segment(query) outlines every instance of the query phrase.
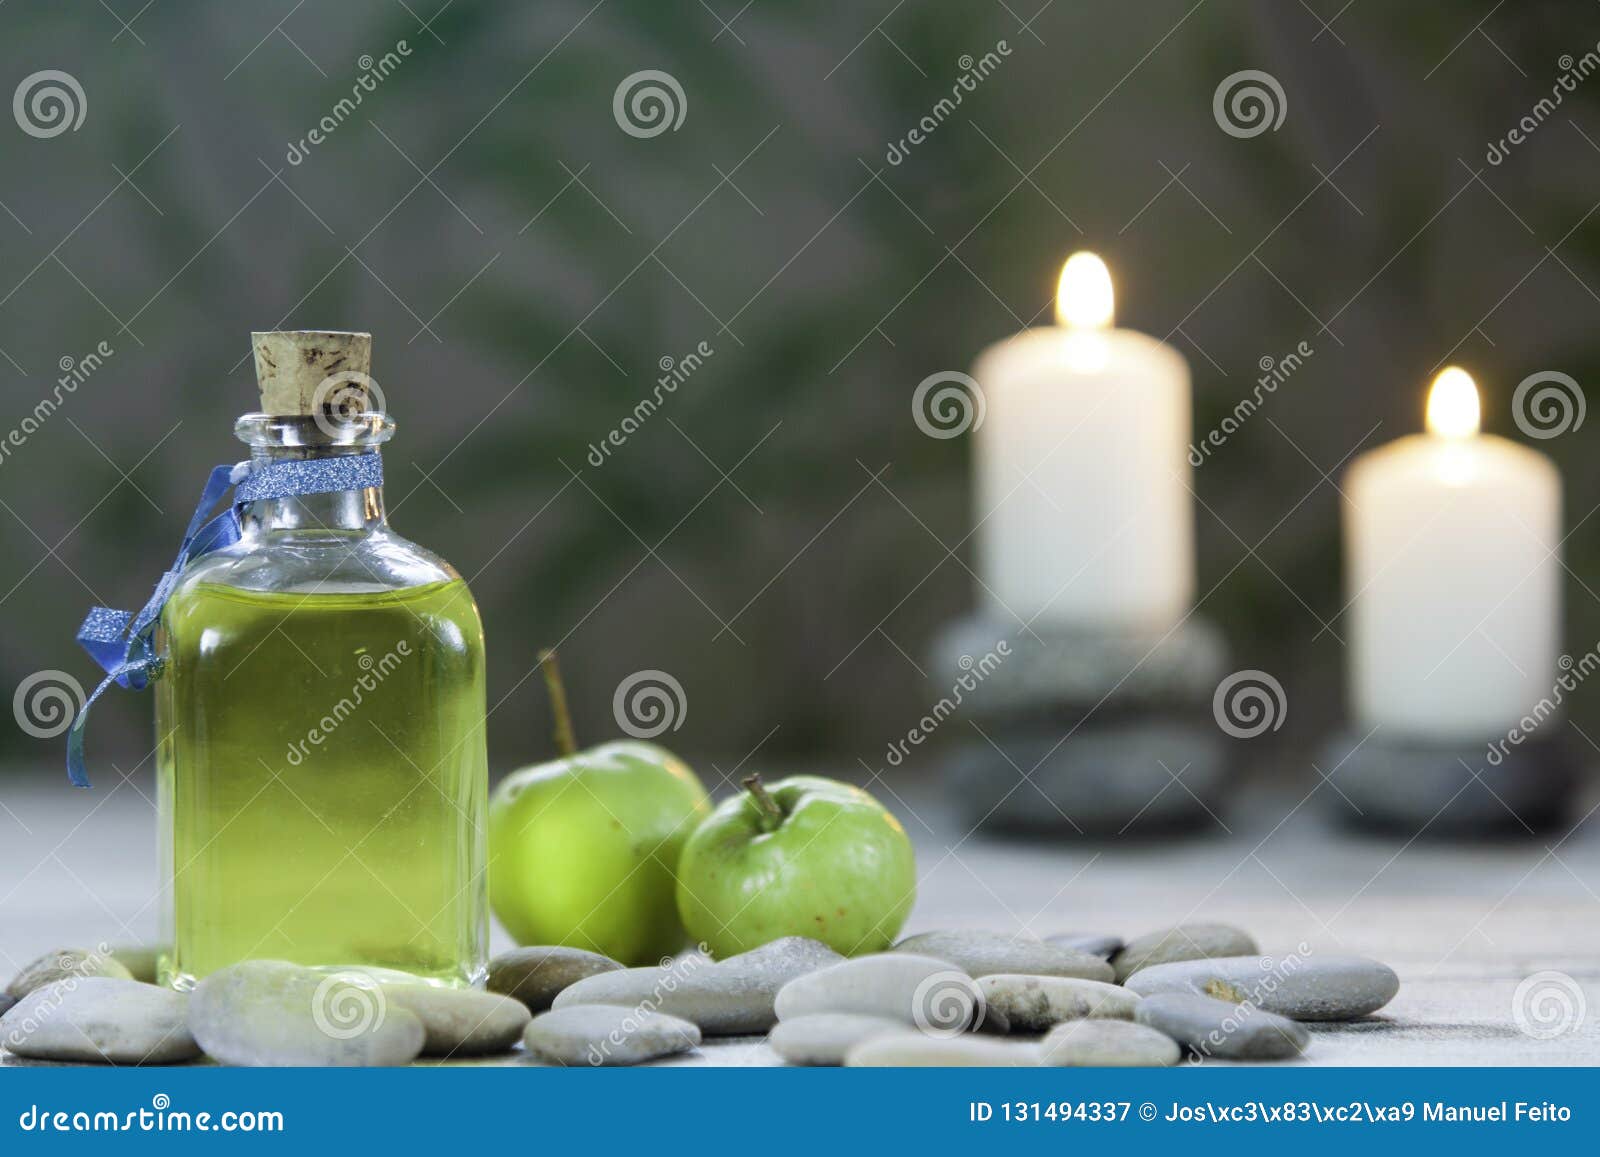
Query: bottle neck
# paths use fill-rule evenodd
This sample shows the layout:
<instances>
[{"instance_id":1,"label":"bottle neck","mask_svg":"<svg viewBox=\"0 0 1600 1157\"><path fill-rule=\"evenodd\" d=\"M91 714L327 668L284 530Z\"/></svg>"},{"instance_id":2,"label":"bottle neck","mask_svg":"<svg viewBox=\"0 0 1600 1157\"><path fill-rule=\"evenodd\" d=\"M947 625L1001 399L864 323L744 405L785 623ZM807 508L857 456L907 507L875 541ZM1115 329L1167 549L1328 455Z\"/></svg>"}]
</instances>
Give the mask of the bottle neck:
<instances>
[{"instance_id":1,"label":"bottle neck","mask_svg":"<svg viewBox=\"0 0 1600 1157\"><path fill-rule=\"evenodd\" d=\"M348 534L370 532L384 526L386 521L382 487L367 488L265 499L246 504L241 513L241 525L246 536L272 532L291 532ZM377 452L366 447L304 447L252 446L251 461L258 468L279 462Z\"/></svg>"},{"instance_id":2,"label":"bottle neck","mask_svg":"<svg viewBox=\"0 0 1600 1157\"><path fill-rule=\"evenodd\" d=\"M335 422L322 415L292 416L252 413L243 415L235 424L235 434L250 447L252 464L256 469L282 462L331 459L373 453L393 435L394 425L387 415L373 410ZM373 487L259 500L246 504L241 513L242 531L246 538L266 533L289 532L343 536L372 532L387 525L381 488Z\"/></svg>"}]
</instances>

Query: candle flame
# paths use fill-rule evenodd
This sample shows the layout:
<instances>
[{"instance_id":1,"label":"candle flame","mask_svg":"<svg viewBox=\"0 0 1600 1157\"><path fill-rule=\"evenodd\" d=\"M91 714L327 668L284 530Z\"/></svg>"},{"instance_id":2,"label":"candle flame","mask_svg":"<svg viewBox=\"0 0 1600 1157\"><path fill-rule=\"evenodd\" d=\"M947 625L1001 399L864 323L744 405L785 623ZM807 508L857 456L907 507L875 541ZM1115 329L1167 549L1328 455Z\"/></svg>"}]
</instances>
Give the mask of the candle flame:
<instances>
[{"instance_id":1,"label":"candle flame","mask_svg":"<svg viewBox=\"0 0 1600 1157\"><path fill-rule=\"evenodd\" d=\"M1429 431L1435 434L1453 438L1470 437L1478 432L1480 425L1480 402L1474 379L1464 370L1454 365L1441 370L1435 378L1430 389L1426 410L1426 424Z\"/></svg>"},{"instance_id":2,"label":"candle flame","mask_svg":"<svg viewBox=\"0 0 1600 1157\"><path fill-rule=\"evenodd\" d=\"M1088 251L1081 251L1072 255L1065 264L1059 279L1057 297L1057 316L1059 324L1071 328L1096 329L1110 326L1114 315L1114 293L1108 268L1098 256Z\"/></svg>"}]
</instances>

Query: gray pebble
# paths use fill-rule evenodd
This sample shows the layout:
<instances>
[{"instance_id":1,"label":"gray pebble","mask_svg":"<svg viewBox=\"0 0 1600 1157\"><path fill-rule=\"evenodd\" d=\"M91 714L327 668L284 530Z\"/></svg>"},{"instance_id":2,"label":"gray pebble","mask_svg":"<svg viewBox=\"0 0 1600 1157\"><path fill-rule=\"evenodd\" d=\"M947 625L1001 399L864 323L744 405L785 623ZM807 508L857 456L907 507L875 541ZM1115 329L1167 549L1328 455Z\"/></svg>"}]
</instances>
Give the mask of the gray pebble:
<instances>
[{"instance_id":1,"label":"gray pebble","mask_svg":"<svg viewBox=\"0 0 1600 1157\"><path fill-rule=\"evenodd\" d=\"M977 979L987 1007L1000 1012L1016 1032L1043 1032L1062 1022L1092 1017L1131 1020L1139 998L1121 986L1098 981L1064 977L994 974Z\"/></svg>"},{"instance_id":2,"label":"gray pebble","mask_svg":"<svg viewBox=\"0 0 1600 1157\"><path fill-rule=\"evenodd\" d=\"M1086 1019L1063 1023L1049 1033L1041 1043L1041 1065L1064 1067L1157 1067L1174 1065L1179 1061L1182 1050L1172 1038L1146 1025L1122 1020Z\"/></svg>"},{"instance_id":3,"label":"gray pebble","mask_svg":"<svg viewBox=\"0 0 1600 1157\"><path fill-rule=\"evenodd\" d=\"M564 946L521 947L499 955L489 962L486 987L488 991L515 997L535 1013L551 1007L557 994L567 987L590 976L624 969L622 964L601 954Z\"/></svg>"},{"instance_id":4,"label":"gray pebble","mask_svg":"<svg viewBox=\"0 0 1600 1157\"><path fill-rule=\"evenodd\" d=\"M895 951L855 957L793 980L778 993L775 1007L780 1021L818 1013L848 1013L890 1018L903 1024L953 1033L970 1029L984 999L973 978L947 961L906 952Z\"/></svg>"},{"instance_id":5,"label":"gray pebble","mask_svg":"<svg viewBox=\"0 0 1600 1157\"><path fill-rule=\"evenodd\" d=\"M983 1034L1004 1036L1009 1034L1012 1030L1011 1022L1003 1010L993 1005L984 1004L979 1010L978 1018L971 1026L970 1031Z\"/></svg>"},{"instance_id":6,"label":"gray pebble","mask_svg":"<svg viewBox=\"0 0 1600 1157\"><path fill-rule=\"evenodd\" d=\"M919 954L949 961L975 977L999 973L1062 976L1111 982L1114 978L1113 970L1105 960L1083 952L1033 939L979 931L936 931L909 937L896 944L893 950Z\"/></svg>"},{"instance_id":7,"label":"gray pebble","mask_svg":"<svg viewBox=\"0 0 1600 1157\"><path fill-rule=\"evenodd\" d=\"M8 994L0 993L0 1016L2 1016L12 1007L17 1003L16 998L12 997Z\"/></svg>"},{"instance_id":8,"label":"gray pebble","mask_svg":"<svg viewBox=\"0 0 1600 1157\"><path fill-rule=\"evenodd\" d=\"M702 956L685 956L666 966L603 972L572 984L554 997L553 1008L601 1004L653 1010L694 1022L705 1035L765 1034L776 1022L775 999L780 988L795 978L844 959L822 942L791 936L715 963Z\"/></svg>"},{"instance_id":9,"label":"gray pebble","mask_svg":"<svg viewBox=\"0 0 1600 1157\"><path fill-rule=\"evenodd\" d=\"M1219 957L1253 955L1259 952L1259 947L1248 933L1231 925L1212 923L1189 923L1151 933L1131 940L1112 960L1118 984L1125 982L1130 975L1143 968L1164 963Z\"/></svg>"},{"instance_id":10,"label":"gray pebble","mask_svg":"<svg viewBox=\"0 0 1600 1157\"><path fill-rule=\"evenodd\" d=\"M1143 998L1135 1012L1136 1022L1164 1033L1200 1057L1235 1060L1274 1060L1298 1056L1310 1041L1308 1031L1297 1022L1247 1005L1240 1005L1193 993L1167 992Z\"/></svg>"},{"instance_id":11,"label":"gray pebble","mask_svg":"<svg viewBox=\"0 0 1600 1157\"><path fill-rule=\"evenodd\" d=\"M20 999L36 989L57 981L71 978L102 977L128 980L133 979L131 972L110 955L109 951L66 948L50 952L32 961L22 969L6 988L6 994L16 999Z\"/></svg>"},{"instance_id":12,"label":"gray pebble","mask_svg":"<svg viewBox=\"0 0 1600 1157\"><path fill-rule=\"evenodd\" d=\"M423 1024L425 1035L423 1054L430 1056L475 1056L509 1051L521 1036L531 1017L529 1010L519 1001L509 996L467 989L450 989L421 984L384 985L383 992L389 1007L403 1009L417 1016Z\"/></svg>"},{"instance_id":13,"label":"gray pebble","mask_svg":"<svg viewBox=\"0 0 1600 1157\"><path fill-rule=\"evenodd\" d=\"M906 1023L897 1019L849 1013L818 1013L781 1021L774 1027L768 1037L768 1045L788 1063L797 1065L826 1066L842 1065L849 1050L857 1044L873 1036L888 1032L899 1033L904 1031Z\"/></svg>"},{"instance_id":14,"label":"gray pebble","mask_svg":"<svg viewBox=\"0 0 1600 1157\"><path fill-rule=\"evenodd\" d=\"M851 1067L1033 1067L1039 1064L1039 1046L1030 1042L1009 1041L979 1036L935 1036L909 1030L891 1034L875 1035L853 1046L846 1055L845 1064Z\"/></svg>"},{"instance_id":15,"label":"gray pebble","mask_svg":"<svg viewBox=\"0 0 1600 1157\"><path fill-rule=\"evenodd\" d=\"M206 1053L221 1064L243 1066L375 1066L409 1064L421 1051L426 1037L422 1022L413 1012L391 1006L381 989L353 973L325 973L285 962L255 960L228 966L200 980L189 999L189 1030Z\"/></svg>"},{"instance_id":16,"label":"gray pebble","mask_svg":"<svg viewBox=\"0 0 1600 1157\"><path fill-rule=\"evenodd\" d=\"M0 1044L16 1055L36 1059L117 1064L165 1064L193 1059L201 1053L186 1025L187 997L174 991L121 978L89 977L57 981L33 990L0 1019Z\"/></svg>"},{"instance_id":17,"label":"gray pebble","mask_svg":"<svg viewBox=\"0 0 1600 1157\"><path fill-rule=\"evenodd\" d=\"M1199 993L1234 1002L1249 1002L1269 1012L1304 1021L1351 1020L1374 1012L1393 998L1399 987L1399 979L1390 967L1363 956L1306 954L1280 957L1239 956L1156 965L1136 972L1127 982L1128 989L1142 995L1169 992Z\"/></svg>"},{"instance_id":18,"label":"gray pebble","mask_svg":"<svg viewBox=\"0 0 1600 1157\"><path fill-rule=\"evenodd\" d=\"M609 1005L569 1005L533 1017L524 1034L524 1045L531 1055L549 1063L570 1066L630 1065L686 1051L700 1044L701 1030L689 1021L660 1013Z\"/></svg>"},{"instance_id":19,"label":"gray pebble","mask_svg":"<svg viewBox=\"0 0 1600 1157\"><path fill-rule=\"evenodd\" d=\"M1116 935L1076 932L1070 932L1044 937L1045 943L1074 950L1109 960L1124 947L1124 940Z\"/></svg>"}]
</instances>

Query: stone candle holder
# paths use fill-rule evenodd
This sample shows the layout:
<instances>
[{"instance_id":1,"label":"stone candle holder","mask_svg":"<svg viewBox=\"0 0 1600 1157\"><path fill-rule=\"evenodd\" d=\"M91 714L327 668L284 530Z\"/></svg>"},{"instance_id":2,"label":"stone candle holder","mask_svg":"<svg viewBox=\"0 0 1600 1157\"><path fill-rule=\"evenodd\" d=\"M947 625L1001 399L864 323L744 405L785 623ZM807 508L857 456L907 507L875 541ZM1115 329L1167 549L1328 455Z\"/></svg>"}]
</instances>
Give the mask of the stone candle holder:
<instances>
[{"instance_id":1,"label":"stone candle holder","mask_svg":"<svg viewBox=\"0 0 1600 1157\"><path fill-rule=\"evenodd\" d=\"M1347 826L1396 834L1453 836L1537 833L1557 826L1570 817L1582 761L1562 734L1530 735L1514 745L1499 736L1476 743L1391 739L1380 732L1365 738L1354 730L1344 730L1325 744L1318 764L1338 791L1325 791L1324 806Z\"/></svg>"},{"instance_id":2,"label":"stone candle holder","mask_svg":"<svg viewBox=\"0 0 1600 1157\"><path fill-rule=\"evenodd\" d=\"M1035 623L1030 631L1001 616L979 613L955 621L935 641L930 682L951 700L959 698L954 717L943 722L941 771L968 824L995 830L1053 836L1140 834L1211 824L1224 786L1227 742L1212 716L1212 696L1227 670L1227 651L1220 632L1209 622L1193 616L1165 637L1128 631L1074 629Z\"/></svg>"}]
</instances>

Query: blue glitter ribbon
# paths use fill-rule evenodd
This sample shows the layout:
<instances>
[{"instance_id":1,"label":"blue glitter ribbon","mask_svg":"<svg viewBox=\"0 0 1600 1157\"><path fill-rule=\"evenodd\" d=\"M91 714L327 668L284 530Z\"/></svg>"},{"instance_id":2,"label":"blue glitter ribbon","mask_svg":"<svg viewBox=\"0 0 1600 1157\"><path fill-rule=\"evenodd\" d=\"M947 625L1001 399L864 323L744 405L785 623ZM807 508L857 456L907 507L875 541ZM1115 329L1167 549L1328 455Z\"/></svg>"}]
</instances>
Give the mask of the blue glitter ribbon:
<instances>
[{"instance_id":1,"label":"blue glitter ribbon","mask_svg":"<svg viewBox=\"0 0 1600 1157\"><path fill-rule=\"evenodd\" d=\"M75 787L89 788L84 755L84 731L91 706L113 684L137 691L147 687L158 661L153 638L162 609L189 562L239 540L242 533L241 513L246 504L269 499L381 487L383 480L381 456L374 451L355 455L277 462L258 467L248 462L213 467L172 566L162 576L144 607L137 613L103 607L92 607L78 630L77 640L108 674L85 701L68 732L67 761L68 778ZM227 509L212 515L232 490Z\"/></svg>"}]
</instances>

